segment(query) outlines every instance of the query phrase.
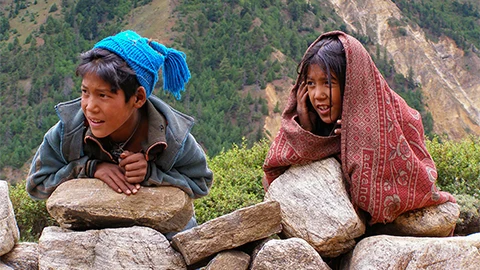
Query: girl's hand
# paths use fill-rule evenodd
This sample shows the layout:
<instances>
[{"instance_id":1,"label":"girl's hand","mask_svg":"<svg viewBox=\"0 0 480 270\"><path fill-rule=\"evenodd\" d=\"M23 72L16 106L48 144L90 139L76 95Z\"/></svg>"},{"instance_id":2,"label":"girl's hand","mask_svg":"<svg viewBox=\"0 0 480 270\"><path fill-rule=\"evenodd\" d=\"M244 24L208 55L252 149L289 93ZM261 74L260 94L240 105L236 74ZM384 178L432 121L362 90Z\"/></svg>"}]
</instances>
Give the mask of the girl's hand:
<instances>
[{"instance_id":1,"label":"girl's hand","mask_svg":"<svg viewBox=\"0 0 480 270\"><path fill-rule=\"evenodd\" d=\"M314 129L314 125L311 119L312 119L310 115L311 113L308 108L307 103L308 97L309 99L306 82L302 82L297 92L297 113L299 117L299 123L302 128L308 131L312 132Z\"/></svg>"},{"instance_id":2,"label":"girl's hand","mask_svg":"<svg viewBox=\"0 0 480 270\"><path fill-rule=\"evenodd\" d=\"M334 134L339 135L341 135L341 121L342 123L341 119L338 119L334 127Z\"/></svg>"},{"instance_id":3,"label":"girl's hand","mask_svg":"<svg viewBox=\"0 0 480 270\"><path fill-rule=\"evenodd\" d=\"M127 195L136 194L140 186L136 186L131 184L132 183L127 182L127 178L122 170L118 165L111 163L106 162L102 162L97 164L95 174L94 172L94 177L101 180L107 184L111 188L115 191L119 193L124 193Z\"/></svg>"},{"instance_id":4,"label":"girl's hand","mask_svg":"<svg viewBox=\"0 0 480 270\"><path fill-rule=\"evenodd\" d=\"M135 184L139 186L139 184L144 180L147 173L148 164L143 153L135 153L128 151L124 151L120 156L121 160L119 166L124 169L125 173L126 181L131 184Z\"/></svg>"}]
</instances>

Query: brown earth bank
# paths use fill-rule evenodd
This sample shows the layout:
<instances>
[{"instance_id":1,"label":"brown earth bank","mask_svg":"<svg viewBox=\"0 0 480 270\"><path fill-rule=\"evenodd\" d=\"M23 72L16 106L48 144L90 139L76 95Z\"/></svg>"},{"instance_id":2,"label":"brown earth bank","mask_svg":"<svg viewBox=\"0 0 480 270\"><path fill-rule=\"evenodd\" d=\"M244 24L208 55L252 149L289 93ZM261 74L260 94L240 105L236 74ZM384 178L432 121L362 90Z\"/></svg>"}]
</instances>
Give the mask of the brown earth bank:
<instances>
[{"instance_id":1,"label":"brown earth bank","mask_svg":"<svg viewBox=\"0 0 480 270\"><path fill-rule=\"evenodd\" d=\"M480 135L480 78L478 74L480 67L480 59L476 53L466 53L457 47L453 40L443 36L436 42L427 39L424 31L417 25L408 20L391 0L359 0L353 1L329 0L334 6L337 13L344 21L349 29L360 34L369 36L373 42L385 47L389 56L393 58L396 71L407 77L409 68L413 68L416 82L421 85L428 109L432 114L434 122L434 133L439 134L446 134L451 139L455 140L463 138L469 134ZM409 22L403 28L405 35L399 35L397 26L391 27L389 22L393 20L404 22Z\"/></svg>"}]
</instances>

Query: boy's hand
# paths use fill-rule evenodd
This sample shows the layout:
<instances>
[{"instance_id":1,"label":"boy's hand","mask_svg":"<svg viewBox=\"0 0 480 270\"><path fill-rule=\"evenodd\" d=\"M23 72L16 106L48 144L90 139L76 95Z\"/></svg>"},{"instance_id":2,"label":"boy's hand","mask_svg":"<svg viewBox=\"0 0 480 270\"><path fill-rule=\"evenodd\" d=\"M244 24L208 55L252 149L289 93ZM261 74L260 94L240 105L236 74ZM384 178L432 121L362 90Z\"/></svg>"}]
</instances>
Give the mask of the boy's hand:
<instances>
[{"instance_id":1,"label":"boy's hand","mask_svg":"<svg viewBox=\"0 0 480 270\"><path fill-rule=\"evenodd\" d=\"M141 185L133 185L127 181L127 178L122 170L118 165L111 163L106 162L102 162L97 164L95 173L94 177L99 179L106 183L111 188L119 193L124 193L127 195L136 194Z\"/></svg>"},{"instance_id":2,"label":"boy's hand","mask_svg":"<svg viewBox=\"0 0 480 270\"><path fill-rule=\"evenodd\" d=\"M126 181L131 184L136 184L140 183L144 180L147 173L148 164L143 153L135 153L128 151L124 151L120 156L121 160L119 166L124 169L125 173Z\"/></svg>"},{"instance_id":3,"label":"boy's hand","mask_svg":"<svg viewBox=\"0 0 480 270\"><path fill-rule=\"evenodd\" d=\"M305 82L302 82L297 92L297 113L299 117L299 123L302 128L308 131L312 132L314 129L314 125L311 119L310 112L307 105L307 99L309 98L306 85Z\"/></svg>"}]
</instances>

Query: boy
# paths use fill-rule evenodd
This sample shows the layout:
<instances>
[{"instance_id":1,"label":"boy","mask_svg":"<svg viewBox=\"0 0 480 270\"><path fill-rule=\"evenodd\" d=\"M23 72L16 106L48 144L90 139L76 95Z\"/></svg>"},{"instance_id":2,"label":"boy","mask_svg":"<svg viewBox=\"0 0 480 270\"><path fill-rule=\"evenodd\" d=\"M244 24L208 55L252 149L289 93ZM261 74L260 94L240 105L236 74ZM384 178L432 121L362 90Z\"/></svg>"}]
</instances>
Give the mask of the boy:
<instances>
[{"instance_id":1,"label":"boy","mask_svg":"<svg viewBox=\"0 0 480 270\"><path fill-rule=\"evenodd\" d=\"M106 38L97 43L92 50L83 53L75 74L82 77L81 98L59 104L55 107L60 121L47 132L42 143L34 156L27 180L27 190L31 197L38 199L47 199L59 184L71 179L96 177L116 191L128 195L135 194L141 186L151 186L172 185L180 188L193 198L201 197L207 195L214 175L207 166L205 153L190 133L193 123L192 118L175 110L158 98L151 94L158 79L158 71L162 67L164 89L174 94L177 99L190 77L184 54L154 41L142 37L133 31L128 30Z\"/></svg>"}]
</instances>

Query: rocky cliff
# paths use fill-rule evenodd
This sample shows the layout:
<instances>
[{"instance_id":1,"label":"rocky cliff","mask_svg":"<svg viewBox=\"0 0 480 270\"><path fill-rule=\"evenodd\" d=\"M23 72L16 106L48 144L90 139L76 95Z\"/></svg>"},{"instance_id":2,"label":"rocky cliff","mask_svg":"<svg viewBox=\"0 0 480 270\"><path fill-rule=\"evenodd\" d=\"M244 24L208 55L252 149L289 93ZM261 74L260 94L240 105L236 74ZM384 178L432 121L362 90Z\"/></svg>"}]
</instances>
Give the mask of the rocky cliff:
<instances>
[{"instance_id":1,"label":"rocky cliff","mask_svg":"<svg viewBox=\"0 0 480 270\"><path fill-rule=\"evenodd\" d=\"M442 37L436 42L427 39L421 28L407 19L393 2L389 0L328 0L333 4L338 15L342 18L349 29L359 34L369 36L373 42L385 47L388 54L394 59L396 71L407 77L409 68L413 69L416 81L421 84L426 104L434 119L434 132L438 134L447 134L450 139L458 139L470 134L480 135L480 58L474 53L467 54L458 48L450 38ZM403 28L402 35L398 34L399 27ZM396 20L399 24L391 24Z\"/></svg>"}]
</instances>

